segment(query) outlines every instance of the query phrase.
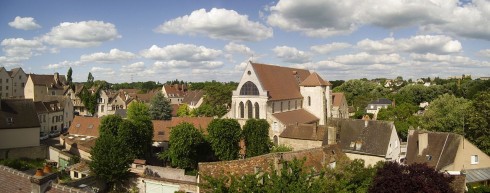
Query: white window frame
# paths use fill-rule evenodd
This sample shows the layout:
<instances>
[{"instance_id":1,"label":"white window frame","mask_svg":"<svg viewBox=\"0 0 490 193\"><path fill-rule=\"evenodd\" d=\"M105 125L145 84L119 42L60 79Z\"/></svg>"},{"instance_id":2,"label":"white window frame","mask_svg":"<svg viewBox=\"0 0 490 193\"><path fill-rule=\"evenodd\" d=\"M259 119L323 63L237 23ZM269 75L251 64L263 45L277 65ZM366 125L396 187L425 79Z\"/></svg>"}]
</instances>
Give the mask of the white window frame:
<instances>
[{"instance_id":1,"label":"white window frame","mask_svg":"<svg viewBox=\"0 0 490 193\"><path fill-rule=\"evenodd\" d=\"M479 159L478 155L472 155L471 158L471 164L474 165L479 163Z\"/></svg>"}]
</instances>

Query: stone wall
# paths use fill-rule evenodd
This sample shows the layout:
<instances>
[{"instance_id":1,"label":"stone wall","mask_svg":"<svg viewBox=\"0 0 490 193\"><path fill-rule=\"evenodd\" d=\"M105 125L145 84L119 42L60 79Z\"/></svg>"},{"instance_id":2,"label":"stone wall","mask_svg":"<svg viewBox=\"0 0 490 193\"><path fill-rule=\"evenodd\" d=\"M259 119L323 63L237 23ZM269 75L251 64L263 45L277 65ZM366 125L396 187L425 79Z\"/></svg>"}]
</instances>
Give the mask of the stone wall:
<instances>
[{"instance_id":1,"label":"stone wall","mask_svg":"<svg viewBox=\"0 0 490 193\"><path fill-rule=\"evenodd\" d=\"M27 147L18 148L4 149L0 149L0 159L8 159L6 158L13 159L23 158L38 159L36 158L42 159L46 159L48 156L48 146L44 145L39 146Z\"/></svg>"},{"instance_id":2,"label":"stone wall","mask_svg":"<svg viewBox=\"0 0 490 193\"><path fill-rule=\"evenodd\" d=\"M321 147L323 142L322 141L304 140L299 139L281 138L280 136L279 140L279 144L281 145L285 145L293 148L293 150L303 150L308 149Z\"/></svg>"}]
</instances>

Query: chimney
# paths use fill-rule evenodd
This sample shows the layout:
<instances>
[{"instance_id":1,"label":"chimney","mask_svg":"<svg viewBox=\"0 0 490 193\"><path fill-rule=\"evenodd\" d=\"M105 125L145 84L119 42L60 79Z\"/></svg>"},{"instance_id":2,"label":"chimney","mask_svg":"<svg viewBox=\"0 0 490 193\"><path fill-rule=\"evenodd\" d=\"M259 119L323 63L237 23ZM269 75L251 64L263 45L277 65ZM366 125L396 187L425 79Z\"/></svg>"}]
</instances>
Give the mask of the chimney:
<instances>
[{"instance_id":1,"label":"chimney","mask_svg":"<svg viewBox=\"0 0 490 193\"><path fill-rule=\"evenodd\" d=\"M57 177L56 173L51 173L51 166L47 164L46 164L43 169L37 169L35 175L30 178L31 186L31 193L45 193L50 186Z\"/></svg>"},{"instance_id":2,"label":"chimney","mask_svg":"<svg viewBox=\"0 0 490 193\"><path fill-rule=\"evenodd\" d=\"M56 72L54 74L54 80L56 84L59 84L59 74L60 73Z\"/></svg>"},{"instance_id":3,"label":"chimney","mask_svg":"<svg viewBox=\"0 0 490 193\"><path fill-rule=\"evenodd\" d=\"M418 154L421 155L422 155L423 150L427 148L428 144L428 133L426 132L422 132L418 134L418 142L417 140Z\"/></svg>"},{"instance_id":4,"label":"chimney","mask_svg":"<svg viewBox=\"0 0 490 193\"><path fill-rule=\"evenodd\" d=\"M362 120L364 120L364 126L367 127L370 119L369 114L368 116L367 114L363 116Z\"/></svg>"},{"instance_id":5,"label":"chimney","mask_svg":"<svg viewBox=\"0 0 490 193\"><path fill-rule=\"evenodd\" d=\"M335 127L328 127L327 136L328 134L327 143L328 145L335 144L336 144L336 141L337 131Z\"/></svg>"}]
</instances>

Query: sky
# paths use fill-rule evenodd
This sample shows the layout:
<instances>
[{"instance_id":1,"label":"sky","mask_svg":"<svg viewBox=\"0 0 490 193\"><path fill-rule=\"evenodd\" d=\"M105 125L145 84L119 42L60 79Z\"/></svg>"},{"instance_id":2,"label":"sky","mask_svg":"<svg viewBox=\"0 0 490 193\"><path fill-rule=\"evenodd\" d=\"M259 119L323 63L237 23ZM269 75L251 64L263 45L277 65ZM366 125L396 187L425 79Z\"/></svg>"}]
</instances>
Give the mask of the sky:
<instances>
[{"instance_id":1,"label":"sky","mask_svg":"<svg viewBox=\"0 0 490 193\"><path fill-rule=\"evenodd\" d=\"M0 5L0 65L8 69L22 67L26 73L49 74L56 72L64 75L71 66L74 81L86 81L90 71L97 80L105 80L113 83L139 81L164 82L177 79L187 81L239 81L245 67L249 61L305 69L319 73L325 80L344 80L364 78L394 78L401 75L405 80L410 78L459 76L466 74L476 78L490 75L490 0L463 1L451 0L305 0L253 1L153 0L138 1L130 0L44 0L1 0Z\"/></svg>"}]
</instances>

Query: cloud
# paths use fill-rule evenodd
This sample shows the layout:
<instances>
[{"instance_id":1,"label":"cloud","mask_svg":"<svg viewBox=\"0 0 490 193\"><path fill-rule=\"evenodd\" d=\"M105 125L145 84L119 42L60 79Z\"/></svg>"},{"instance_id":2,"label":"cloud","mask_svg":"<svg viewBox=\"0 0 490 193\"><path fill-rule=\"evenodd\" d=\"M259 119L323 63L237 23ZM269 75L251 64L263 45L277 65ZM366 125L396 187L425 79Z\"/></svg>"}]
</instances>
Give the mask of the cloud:
<instances>
[{"instance_id":1,"label":"cloud","mask_svg":"<svg viewBox=\"0 0 490 193\"><path fill-rule=\"evenodd\" d=\"M242 44L238 44L233 42L229 42L225 47L225 51L229 52L230 53L238 53L242 54L246 56L249 56L254 55L254 51L253 51L248 47Z\"/></svg>"},{"instance_id":2,"label":"cloud","mask_svg":"<svg viewBox=\"0 0 490 193\"><path fill-rule=\"evenodd\" d=\"M41 28L41 26L40 25L36 23L35 19L31 17L24 17L16 16L14 20L14 21L9 22L8 25L14 28L18 29L27 30L31 30Z\"/></svg>"},{"instance_id":3,"label":"cloud","mask_svg":"<svg viewBox=\"0 0 490 193\"><path fill-rule=\"evenodd\" d=\"M176 44L172 45L168 45L164 47L159 47L155 45L151 46L149 49L141 50L140 55L146 58L156 60L162 60L169 61L173 60L180 61L196 62L216 60L222 53L222 51L213 49L207 48L203 46L198 46L191 44Z\"/></svg>"},{"instance_id":4,"label":"cloud","mask_svg":"<svg viewBox=\"0 0 490 193\"><path fill-rule=\"evenodd\" d=\"M338 42L335 42L328 44L311 46L310 49L316 53L321 54L327 54L331 52L343 49L348 48L352 46L351 44Z\"/></svg>"},{"instance_id":5,"label":"cloud","mask_svg":"<svg viewBox=\"0 0 490 193\"><path fill-rule=\"evenodd\" d=\"M323 61L312 62L308 62L306 63L293 65L293 67L304 69L306 69L322 71L328 70L333 71L343 71L351 69L352 67L349 66L344 64L329 60L321 60Z\"/></svg>"},{"instance_id":6,"label":"cloud","mask_svg":"<svg viewBox=\"0 0 490 193\"><path fill-rule=\"evenodd\" d=\"M281 58L284 62L293 63L304 63L310 61L310 54L306 52L302 51L299 50L293 47L283 46L276 46L276 47L272 49L278 58Z\"/></svg>"},{"instance_id":7,"label":"cloud","mask_svg":"<svg viewBox=\"0 0 490 193\"><path fill-rule=\"evenodd\" d=\"M64 60L66 61L58 62L60 63L49 64L46 66L45 67L45 68L50 69L66 68L68 67L79 66L83 64L79 61L70 61Z\"/></svg>"},{"instance_id":8,"label":"cloud","mask_svg":"<svg viewBox=\"0 0 490 193\"><path fill-rule=\"evenodd\" d=\"M218 68L223 66L223 62L219 61L203 61L195 62L183 61L171 60L169 61L158 61L154 63L154 67L161 69L171 68L174 69L192 68L193 69L213 69Z\"/></svg>"},{"instance_id":9,"label":"cloud","mask_svg":"<svg viewBox=\"0 0 490 193\"><path fill-rule=\"evenodd\" d=\"M477 55L490 58L490 49L483 49L485 50L481 50L477 52Z\"/></svg>"},{"instance_id":10,"label":"cloud","mask_svg":"<svg viewBox=\"0 0 490 193\"><path fill-rule=\"evenodd\" d=\"M36 40L28 40L21 38L10 38L2 40L0 44L5 55L0 58L0 63L11 64L18 64L28 60L33 56L41 53L47 50L47 48L40 41Z\"/></svg>"},{"instance_id":11,"label":"cloud","mask_svg":"<svg viewBox=\"0 0 490 193\"><path fill-rule=\"evenodd\" d=\"M277 4L270 7L267 22L271 25L289 31L297 31L311 37L326 37L334 35L343 35L348 34L356 30L361 26L370 25L378 26L388 29L393 29L409 27L419 27L420 32L457 35L463 37L490 40L490 26L485 24L490 23L490 1L484 0L475 0L471 2L463 4L456 0L436 0L432 1L420 0L409 1L399 0L382 1L376 0L367 0L363 1L351 0L340 1L330 0L305 0L301 1L289 0L279 0Z\"/></svg>"},{"instance_id":12,"label":"cloud","mask_svg":"<svg viewBox=\"0 0 490 193\"><path fill-rule=\"evenodd\" d=\"M104 42L116 39L121 37L118 33L116 28L114 24L110 23L106 23L102 21L92 21L84 21L72 23L70 22L64 22L57 26L52 28L51 31L42 37L42 40L50 44L62 47L73 47L80 48L98 46Z\"/></svg>"},{"instance_id":13,"label":"cloud","mask_svg":"<svg viewBox=\"0 0 490 193\"><path fill-rule=\"evenodd\" d=\"M341 55L334 58L334 61L340 63L344 64L359 65L383 64L394 64L401 63L403 60L399 54L386 54L374 55L364 52L360 52L362 53L343 55Z\"/></svg>"},{"instance_id":14,"label":"cloud","mask_svg":"<svg viewBox=\"0 0 490 193\"><path fill-rule=\"evenodd\" d=\"M92 67L90 71L91 72L96 75L113 75L115 74L114 70L110 68L96 67Z\"/></svg>"},{"instance_id":15,"label":"cloud","mask_svg":"<svg viewBox=\"0 0 490 193\"><path fill-rule=\"evenodd\" d=\"M241 15L233 10L213 8L208 12L204 9L195 10L189 15L182 16L166 22L157 27L154 31L158 33L170 34L189 35L204 35L214 39L241 41L258 41L273 37L273 29L257 22L250 21L247 15Z\"/></svg>"},{"instance_id":16,"label":"cloud","mask_svg":"<svg viewBox=\"0 0 490 193\"><path fill-rule=\"evenodd\" d=\"M380 40L375 40L365 39L358 42L356 47L362 50L367 51L373 53L391 53L400 51L410 53L436 53L440 54L457 53L462 51L462 47L461 43L457 40L453 40L451 37L443 35L419 35L408 38L396 39L391 37Z\"/></svg>"},{"instance_id":17,"label":"cloud","mask_svg":"<svg viewBox=\"0 0 490 193\"><path fill-rule=\"evenodd\" d=\"M136 55L130 52L121 51L121 50L115 48L113 49L112 49L107 53L100 52L87 55L83 55L80 57L80 61L84 63L94 62L97 63L120 63L128 61L133 59L137 56Z\"/></svg>"}]
</instances>

